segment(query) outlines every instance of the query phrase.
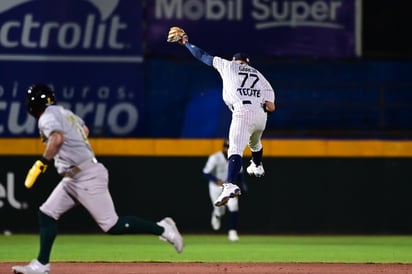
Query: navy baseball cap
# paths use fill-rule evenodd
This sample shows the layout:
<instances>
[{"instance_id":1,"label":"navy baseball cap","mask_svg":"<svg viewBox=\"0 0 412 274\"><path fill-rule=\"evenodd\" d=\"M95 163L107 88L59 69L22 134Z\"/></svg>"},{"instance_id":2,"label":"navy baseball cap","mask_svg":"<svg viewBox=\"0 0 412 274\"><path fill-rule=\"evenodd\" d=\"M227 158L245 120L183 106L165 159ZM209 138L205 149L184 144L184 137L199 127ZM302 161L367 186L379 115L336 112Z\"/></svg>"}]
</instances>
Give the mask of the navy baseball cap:
<instances>
[{"instance_id":1,"label":"navy baseball cap","mask_svg":"<svg viewBox=\"0 0 412 274\"><path fill-rule=\"evenodd\" d=\"M232 60L240 60L245 62L249 64L250 60L247 54L242 52L239 52L234 54Z\"/></svg>"}]
</instances>

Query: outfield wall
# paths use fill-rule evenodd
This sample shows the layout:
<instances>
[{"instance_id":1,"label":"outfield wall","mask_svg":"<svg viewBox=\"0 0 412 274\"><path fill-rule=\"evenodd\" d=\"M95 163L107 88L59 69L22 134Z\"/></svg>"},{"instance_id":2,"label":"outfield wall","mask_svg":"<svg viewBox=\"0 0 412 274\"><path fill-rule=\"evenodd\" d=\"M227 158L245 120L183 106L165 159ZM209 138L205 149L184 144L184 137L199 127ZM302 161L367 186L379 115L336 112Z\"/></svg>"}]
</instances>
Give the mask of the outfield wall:
<instances>
[{"instance_id":1,"label":"outfield wall","mask_svg":"<svg viewBox=\"0 0 412 274\"><path fill-rule=\"evenodd\" d=\"M309 157L278 157L268 156L264 161L267 174L261 181L247 176L249 191L240 197L240 233L398 233L407 234L412 231L412 225L410 195L412 188L410 170L412 163L412 157ZM119 214L133 214L148 219L157 220L167 215L174 217L183 232L212 232L209 224L211 207L208 196L207 183L200 174L207 155L202 156L160 157L138 156L102 156L98 158L110 169L110 188ZM50 192L59 178L53 168L43 175L32 189L25 190L23 183L27 170L37 158L36 156L19 156L1 155L0 160L0 230L9 229L13 232L37 232L36 209ZM96 232L100 230L83 209L77 208L65 215L60 222L59 232Z\"/></svg>"}]
</instances>

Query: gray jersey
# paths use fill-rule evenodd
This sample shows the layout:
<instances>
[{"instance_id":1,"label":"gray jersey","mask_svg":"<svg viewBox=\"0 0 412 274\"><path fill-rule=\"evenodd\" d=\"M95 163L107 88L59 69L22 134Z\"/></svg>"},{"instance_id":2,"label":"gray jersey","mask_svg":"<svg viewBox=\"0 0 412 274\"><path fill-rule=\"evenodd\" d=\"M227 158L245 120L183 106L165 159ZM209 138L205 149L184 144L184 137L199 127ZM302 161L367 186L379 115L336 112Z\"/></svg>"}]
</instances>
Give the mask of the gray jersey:
<instances>
[{"instance_id":1,"label":"gray jersey","mask_svg":"<svg viewBox=\"0 0 412 274\"><path fill-rule=\"evenodd\" d=\"M118 219L110 193L108 189L108 172L104 165L97 162L84 130L84 121L79 117L61 106L55 105L51 105L46 108L44 113L39 117L39 127L41 136L46 142L52 132L60 132L63 136L63 143L54 159L55 166L59 174L67 173L73 167L78 167L81 172L68 176L65 175L49 197L40 207L41 211L58 221L62 215L79 203L83 205L91 215L103 231L107 232L116 223Z\"/></svg>"},{"instance_id":2,"label":"gray jersey","mask_svg":"<svg viewBox=\"0 0 412 274\"><path fill-rule=\"evenodd\" d=\"M38 121L39 130L42 137L46 142L52 132L56 131L62 133L64 137L64 142L58 153L54 158L54 163L58 173L62 173L70 167L77 166L84 162L91 159L95 156L91 148L86 135L83 129L84 122L81 118L59 105L53 105L46 108L45 111Z\"/></svg>"}]
</instances>

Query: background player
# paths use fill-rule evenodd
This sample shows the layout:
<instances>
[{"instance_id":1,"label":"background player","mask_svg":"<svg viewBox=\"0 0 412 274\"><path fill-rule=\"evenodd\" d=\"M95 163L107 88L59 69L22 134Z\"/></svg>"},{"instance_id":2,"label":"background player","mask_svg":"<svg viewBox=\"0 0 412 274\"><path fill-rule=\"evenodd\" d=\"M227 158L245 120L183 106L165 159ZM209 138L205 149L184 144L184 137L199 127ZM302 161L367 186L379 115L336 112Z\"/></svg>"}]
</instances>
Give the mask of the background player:
<instances>
[{"instance_id":1,"label":"background player","mask_svg":"<svg viewBox=\"0 0 412 274\"><path fill-rule=\"evenodd\" d=\"M213 205L213 208L211 220L211 225L214 230L219 230L221 226L221 221L226 212L226 207L229 212L228 237L229 241L235 241L239 240L237 229L238 224L239 204L238 197L229 200L225 208L225 206L218 207L214 205L214 201L218 198L222 190L221 187L227 177L228 169L228 155L229 141L225 139L221 150L214 153L209 156L203 170L203 174L209 182L209 195ZM242 187L242 191L247 191L242 168L236 180Z\"/></svg>"},{"instance_id":2,"label":"background player","mask_svg":"<svg viewBox=\"0 0 412 274\"><path fill-rule=\"evenodd\" d=\"M228 200L241 194L240 188L235 183L236 177L241 168L244 149L248 146L252 153L252 159L250 164L247 169L248 174L260 177L265 173L262 162L263 150L261 139L266 126L268 113L272 113L275 109L275 96L274 91L271 85L263 75L256 69L249 65L249 58L244 53L236 53L230 61L217 56L212 56L196 46L188 42L188 36L183 29L176 27L172 27L168 34L168 42L177 42L187 48L193 56L207 65L216 69L220 74L223 84L222 96L225 103L232 112L232 119L229 131L229 140L230 144L228 152L229 157L228 174L226 181L223 185L223 190L221 194L215 202L215 206L221 206L226 204Z\"/></svg>"},{"instance_id":3,"label":"background player","mask_svg":"<svg viewBox=\"0 0 412 274\"><path fill-rule=\"evenodd\" d=\"M38 176L46 171L53 158L55 167L62 178L46 201L41 205L38 214L40 233L40 249L37 259L32 260L28 265L11 267L15 273L28 274L50 274L50 268L49 260L53 243L57 234L57 222L64 213L79 204L85 207L103 231L110 234L141 234L146 233L159 235L161 239L173 244L179 254L183 249L183 240L173 220L169 217L165 218L157 223L132 216L118 217L108 187L108 172L104 165L97 161L87 138L89 131L82 119L68 110L58 105L54 93L51 88L43 84L36 84L29 88L26 97L26 106L29 113L37 119L41 137L46 146L41 158L35 162L26 177L25 185L28 189L34 184Z\"/></svg>"}]
</instances>

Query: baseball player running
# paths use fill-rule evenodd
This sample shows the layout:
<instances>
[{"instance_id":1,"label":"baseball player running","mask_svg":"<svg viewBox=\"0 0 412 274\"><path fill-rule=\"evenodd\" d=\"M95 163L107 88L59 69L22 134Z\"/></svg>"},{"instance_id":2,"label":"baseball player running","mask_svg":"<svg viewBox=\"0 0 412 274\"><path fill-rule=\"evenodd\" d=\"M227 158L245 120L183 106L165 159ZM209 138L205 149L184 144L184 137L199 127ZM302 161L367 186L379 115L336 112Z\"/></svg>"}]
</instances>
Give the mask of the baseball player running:
<instances>
[{"instance_id":1,"label":"baseball player running","mask_svg":"<svg viewBox=\"0 0 412 274\"><path fill-rule=\"evenodd\" d=\"M225 214L227 208L229 212L228 239L231 241L238 241L239 237L237 231L239 208L239 204L238 197L229 200L226 206L216 207L213 202L218 198L221 192L221 187L227 177L228 169L228 155L229 141L225 139L221 150L214 153L209 156L203 169L203 175L209 182L209 195L213 204L213 208L211 220L211 225L214 230L219 230L221 226L221 220ZM243 190L246 190L246 186L243 174L243 169L239 172L236 182L242 183Z\"/></svg>"},{"instance_id":2,"label":"baseball player running","mask_svg":"<svg viewBox=\"0 0 412 274\"><path fill-rule=\"evenodd\" d=\"M33 117L37 119L41 137L46 146L41 158L36 161L28 173L25 182L26 188L31 188L40 174L44 173L54 158L54 165L62 178L46 201L39 208L38 215L40 238L40 248L37 258L32 260L29 264L22 266L12 266L12 272L23 274L50 274L50 266L49 259L53 243L57 234L57 222L63 214L79 204L85 207L90 214L104 232L115 235L122 234L139 234L148 233L157 235L162 239L172 244L178 253L182 252L184 244L183 239L172 218L167 217L156 223L133 216L118 216L115 209L108 187L108 172L104 165L96 160L94 153L88 141L88 129L83 120L69 110L58 105L53 91L49 86L42 84L35 84L28 89L26 97L26 104L27 110Z\"/></svg>"},{"instance_id":3,"label":"baseball player running","mask_svg":"<svg viewBox=\"0 0 412 274\"><path fill-rule=\"evenodd\" d=\"M222 96L225 103L232 112L232 119L229 131L229 147L228 154L229 158L228 171L228 175L226 181L223 185L223 189L220 195L215 202L215 206L222 206L226 204L230 198L236 197L241 194L241 190L235 183L235 179L241 168L244 149L248 146L252 153L252 158L250 164L247 168L247 174L262 177L265 173L262 162L263 150L261 139L266 126L267 116L275 110L275 94L271 85L265 77L256 69L249 65L249 59L245 53L236 53L230 61L217 56L212 56L193 44L189 43L188 36L184 30L178 27L173 27L169 30L167 42L176 42L186 47L194 57L207 65L216 69L220 74L223 84Z\"/></svg>"}]
</instances>

